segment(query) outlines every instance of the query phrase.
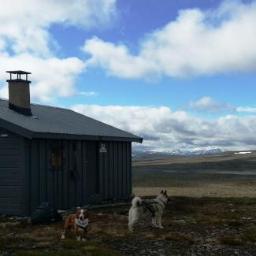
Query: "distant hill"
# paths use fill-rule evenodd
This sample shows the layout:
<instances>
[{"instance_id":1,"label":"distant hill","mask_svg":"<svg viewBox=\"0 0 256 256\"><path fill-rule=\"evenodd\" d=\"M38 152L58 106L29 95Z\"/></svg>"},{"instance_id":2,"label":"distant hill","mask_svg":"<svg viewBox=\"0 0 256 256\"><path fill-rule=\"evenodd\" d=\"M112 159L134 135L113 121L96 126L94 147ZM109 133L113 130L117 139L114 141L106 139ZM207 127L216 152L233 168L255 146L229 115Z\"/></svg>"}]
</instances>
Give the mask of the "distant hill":
<instances>
[{"instance_id":1,"label":"distant hill","mask_svg":"<svg viewBox=\"0 0 256 256\"><path fill-rule=\"evenodd\" d=\"M167 152L146 151L134 151L133 154L133 158L134 160L143 159L162 159L167 158L171 156L191 156L210 155L214 155L223 153L223 151L221 149L217 148L212 148L210 149L206 149L182 150L178 150Z\"/></svg>"},{"instance_id":2,"label":"distant hill","mask_svg":"<svg viewBox=\"0 0 256 256\"><path fill-rule=\"evenodd\" d=\"M183 164L191 164L208 162L209 163L214 163L214 162L218 163L223 162L246 161L253 162L253 165L255 165L256 157L256 151L230 151L224 152L220 151L216 151L216 153L212 152L206 152L208 153L202 152L201 154L197 153L185 154L178 155L169 153L149 152L138 152L133 155L133 160L134 166L160 166L164 165Z\"/></svg>"}]
</instances>

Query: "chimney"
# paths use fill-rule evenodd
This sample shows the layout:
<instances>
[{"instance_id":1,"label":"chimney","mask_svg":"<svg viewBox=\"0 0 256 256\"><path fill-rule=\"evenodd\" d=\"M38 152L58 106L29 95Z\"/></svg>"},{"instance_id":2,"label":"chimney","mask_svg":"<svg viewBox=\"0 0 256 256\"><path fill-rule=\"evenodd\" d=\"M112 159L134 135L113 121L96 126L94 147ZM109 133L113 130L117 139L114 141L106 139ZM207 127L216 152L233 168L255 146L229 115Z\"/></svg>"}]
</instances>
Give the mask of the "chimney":
<instances>
[{"instance_id":1,"label":"chimney","mask_svg":"<svg viewBox=\"0 0 256 256\"><path fill-rule=\"evenodd\" d=\"M31 112L30 101L30 82L32 82L28 80L28 74L32 74L30 72L20 71L8 71L6 72L10 74L10 78L11 79L7 80L9 87L9 108L21 114L29 116L33 114Z\"/></svg>"}]
</instances>

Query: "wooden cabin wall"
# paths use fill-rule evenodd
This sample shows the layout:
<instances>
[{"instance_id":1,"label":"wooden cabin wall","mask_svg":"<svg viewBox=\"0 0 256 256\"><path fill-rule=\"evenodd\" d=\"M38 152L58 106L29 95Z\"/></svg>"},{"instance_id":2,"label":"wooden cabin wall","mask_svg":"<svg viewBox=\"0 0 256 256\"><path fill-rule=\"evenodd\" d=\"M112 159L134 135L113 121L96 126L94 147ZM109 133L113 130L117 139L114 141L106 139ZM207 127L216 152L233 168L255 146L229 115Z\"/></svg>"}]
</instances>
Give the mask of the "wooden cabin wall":
<instances>
[{"instance_id":1,"label":"wooden cabin wall","mask_svg":"<svg viewBox=\"0 0 256 256\"><path fill-rule=\"evenodd\" d=\"M100 191L102 195L104 200L122 200L129 199L131 195L132 191L131 192L132 187L131 158L131 142L102 142L106 145L107 153L100 153L99 163L100 175Z\"/></svg>"},{"instance_id":2,"label":"wooden cabin wall","mask_svg":"<svg viewBox=\"0 0 256 256\"><path fill-rule=\"evenodd\" d=\"M121 200L129 198L131 191L131 142L102 142L106 145L107 152L103 153L99 153L100 142L93 141L49 140L32 140L30 144L30 157L29 166L30 192L29 190L30 213L43 202L49 202L58 209L66 209L78 206L82 206L91 203L99 203L100 200ZM51 170L50 156L51 148L53 141L61 146L62 150L62 158L60 170Z\"/></svg>"},{"instance_id":3,"label":"wooden cabin wall","mask_svg":"<svg viewBox=\"0 0 256 256\"><path fill-rule=\"evenodd\" d=\"M83 157L84 151L84 143L80 141L75 141L75 142L66 140L62 141L56 140L33 140L31 143L30 179L31 187L31 199L30 197L31 204L31 212L42 202L48 202L53 206L59 209L67 209L76 206L83 205L86 201L85 184L84 184L86 172L86 163ZM60 168L57 170L52 169L51 162L51 149L52 143L58 144L62 149L62 153L61 157L62 159ZM74 168L74 162L77 166L77 174ZM74 151L74 146L77 149Z\"/></svg>"},{"instance_id":4,"label":"wooden cabin wall","mask_svg":"<svg viewBox=\"0 0 256 256\"><path fill-rule=\"evenodd\" d=\"M25 152L24 145L24 139L20 136L14 134L4 129L0 128L0 214L17 215L26 215L25 192L25 169L24 156Z\"/></svg>"}]
</instances>

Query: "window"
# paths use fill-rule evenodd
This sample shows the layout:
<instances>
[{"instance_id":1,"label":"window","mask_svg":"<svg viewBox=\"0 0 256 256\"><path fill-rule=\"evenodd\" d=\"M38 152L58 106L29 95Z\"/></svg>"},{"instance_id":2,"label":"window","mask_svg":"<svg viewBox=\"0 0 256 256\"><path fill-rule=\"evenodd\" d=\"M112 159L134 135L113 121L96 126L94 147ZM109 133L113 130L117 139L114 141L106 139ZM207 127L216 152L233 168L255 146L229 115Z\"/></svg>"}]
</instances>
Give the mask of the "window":
<instances>
[{"instance_id":1,"label":"window","mask_svg":"<svg viewBox=\"0 0 256 256\"><path fill-rule=\"evenodd\" d=\"M55 143L57 142L50 144L50 162L51 170L56 171L57 171L61 170L62 164L62 148L60 143Z\"/></svg>"}]
</instances>

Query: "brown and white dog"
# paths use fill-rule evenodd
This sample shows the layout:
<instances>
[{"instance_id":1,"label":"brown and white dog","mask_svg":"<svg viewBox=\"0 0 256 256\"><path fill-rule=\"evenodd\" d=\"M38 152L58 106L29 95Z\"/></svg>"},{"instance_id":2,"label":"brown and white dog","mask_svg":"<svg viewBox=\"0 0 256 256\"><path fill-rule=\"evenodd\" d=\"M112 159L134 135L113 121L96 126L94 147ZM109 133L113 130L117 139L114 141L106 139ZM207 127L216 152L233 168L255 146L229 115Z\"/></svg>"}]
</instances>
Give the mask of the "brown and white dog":
<instances>
[{"instance_id":1,"label":"brown and white dog","mask_svg":"<svg viewBox=\"0 0 256 256\"><path fill-rule=\"evenodd\" d=\"M79 242L81 240L85 242L88 229L89 221L88 211L85 209L77 208L77 210L75 214L71 214L66 217L64 225L64 231L61 237L61 239L65 239L66 237L66 233L69 231L73 232Z\"/></svg>"}]
</instances>

